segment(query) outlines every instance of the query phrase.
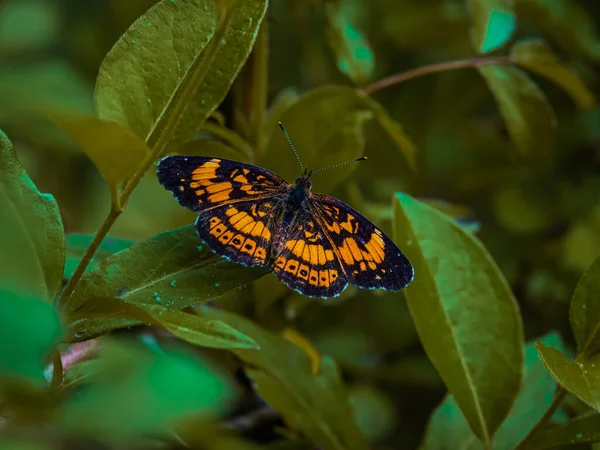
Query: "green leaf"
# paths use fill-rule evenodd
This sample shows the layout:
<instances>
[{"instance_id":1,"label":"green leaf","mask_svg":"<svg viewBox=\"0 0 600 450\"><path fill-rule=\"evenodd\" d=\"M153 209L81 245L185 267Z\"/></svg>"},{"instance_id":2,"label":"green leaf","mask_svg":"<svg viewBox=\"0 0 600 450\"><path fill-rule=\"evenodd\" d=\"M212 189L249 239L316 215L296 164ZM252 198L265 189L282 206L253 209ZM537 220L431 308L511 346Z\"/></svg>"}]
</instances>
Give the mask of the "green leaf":
<instances>
[{"instance_id":1,"label":"green leaf","mask_svg":"<svg viewBox=\"0 0 600 450\"><path fill-rule=\"evenodd\" d=\"M148 156L150 151L145 142L130 130L115 123L102 120L91 115L53 111L47 113L53 122L73 139L90 158L108 183L113 200L117 200L121 184L132 176Z\"/></svg>"},{"instance_id":2,"label":"green leaf","mask_svg":"<svg viewBox=\"0 0 600 450\"><path fill-rule=\"evenodd\" d=\"M161 305L135 305L116 298L98 298L90 301L73 313L66 316L65 322L69 324L68 333L68 339L76 339L82 335L87 339L95 337L94 330L89 331L89 321L101 322L104 318L108 326L115 323L115 319L132 326L141 323L151 324L162 327L177 337L189 343L205 347L230 349L235 348L257 348L256 342L235 329L220 321L208 319L202 316L169 309ZM110 329L103 329L101 334L106 333Z\"/></svg>"},{"instance_id":3,"label":"green leaf","mask_svg":"<svg viewBox=\"0 0 600 450\"><path fill-rule=\"evenodd\" d=\"M571 302L570 313L570 322L577 345L578 351L582 358L586 359L600 350L600 258L597 258L594 262L582 276L576 288Z\"/></svg>"},{"instance_id":4,"label":"green leaf","mask_svg":"<svg viewBox=\"0 0 600 450\"><path fill-rule=\"evenodd\" d=\"M512 10L513 0L469 0L469 5L473 23L471 31L471 38L478 52L483 54L491 52L503 46L511 37L516 27L516 16Z\"/></svg>"},{"instance_id":5,"label":"green leaf","mask_svg":"<svg viewBox=\"0 0 600 450\"><path fill-rule=\"evenodd\" d=\"M65 309L67 313L73 312L87 302L96 298L115 297L134 304L162 305L169 309L181 309L190 305L207 301L223 295L233 289L240 287L267 273L267 268L250 268L230 262L209 250L198 238L193 225L164 232L145 240L137 242L130 247L107 258L83 277Z\"/></svg>"},{"instance_id":6,"label":"green leaf","mask_svg":"<svg viewBox=\"0 0 600 450\"><path fill-rule=\"evenodd\" d=\"M367 95L362 97L365 102L370 108L374 115L376 121L385 132L395 145L398 150L406 159L409 165L413 170L417 170L416 149L417 151L416 145L404 131L402 126L390 116L386 109L380 104Z\"/></svg>"},{"instance_id":7,"label":"green leaf","mask_svg":"<svg viewBox=\"0 0 600 450\"><path fill-rule=\"evenodd\" d=\"M285 126L305 168L314 169L343 162L363 156L364 148L363 123L372 117L372 113L359 96L355 89L339 86L325 86L313 90L303 95L277 118L271 118L281 121ZM259 165L269 168L291 182L301 174L300 167L277 122L273 120L267 127L266 151L259 161ZM328 172L326 176L314 176L313 182L317 190L324 192L330 192L356 169L356 164L350 164L345 167Z\"/></svg>"},{"instance_id":8,"label":"green leaf","mask_svg":"<svg viewBox=\"0 0 600 450\"><path fill-rule=\"evenodd\" d=\"M600 60L600 39L596 30L593 16L578 2L570 0L515 0L515 9L517 16L539 28L544 35L549 35L556 44L568 52L596 61Z\"/></svg>"},{"instance_id":9,"label":"green leaf","mask_svg":"<svg viewBox=\"0 0 600 450\"><path fill-rule=\"evenodd\" d=\"M523 333L521 319L516 302L506 281L486 250L472 234L462 228L451 218L405 194L397 194L394 203L394 239L415 267L415 280L404 291L424 349L467 419L472 430L485 443L489 443L512 406L521 384L523 357Z\"/></svg>"},{"instance_id":10,"label":"green leaf","mask_svg":"<svg viewBox=\"0 0 600 450\"><path fill-rule=\"evenodd\" d=\"M571 446L575 444L595 443L600 442L600 415L594 412L593 414L575 418L565 423L537 433L527 442L527 450L538 450L553 449Z\"/></svg>"},{"instance_id":11,"label":"green leaf","mask_svg":"<svg viewBox=\"0 0 600 450\"><path fill-rule=\"evenodd\" d=\"M40 193L25 171L13 149L12 144L4 133L0 130L0 249L0 288L6 288L49 301L58 293L62 286L65 256L65 248L63 226L58 206L51 195Z\"/></svg>"},{"instance_id":12,"label":"green leaf","mask_svg":"<svg viewBox=\"0 0 600 450\"><path fill-rule=\"evenodd\" d=\"M540 357L547 369L553 377L562 387L576 396L596 410L600 410L600 354L581 362L569 360L565 355L555 348L547 346L541 343L537 343L536 346L539 353Z\"/></svg>"},{"instance_id":13,"label":"green leaf","mask_svg":"<svg viewBox=\"0 0 600 450\"><path fill-rule=\"evenodd\" d=\"M347 9L351 7L343 2L325 3L326 18L327 22L326 35L330 46L336 58L338 67L340 71L348 76L352 82L359 85L365 83L370 80L373 74L375 66L375 59L374 54L364 34L353 26L349 17L347 17Z\"/></svg>"},{"instance_id":14,"label":"green leaf","mask_svg":"<svg viewBox=\"0 0 600 450\"><path fill-rule=\"evenodd\" d=\"M133 438L138 440L140 434L153 434L163 432L176 421L192 414L196 417L208 417L226 409L226 405L233 397L230 382L207 363L190 354L175 350L153 353L142 350L135 346L116 345L109 342L103 350L101 371L94 375L94 381L76 396L69 399L64 407L60 422L69 429L92 434L97 438L108 440Z\"/></svg>"},{"instance_id":15,"label":"green leaf","mask_svg":"<svg viewBox=\"0 0 600 450\"><path fill-rule=\"evenodd\" d=\"M489 65L477 67L495 98L510 135L518 150L525 155L548 155L554 147L556 139L556 120L554 112L543 92L529 77L526 73L515 67Z\"/></svg>"},{"instance_id":16,"label":"green leaf","mask_svg":"<svg viewBox=\"0 0 600 450\"><path fill-rule=\"evenodd\" d=\"M527 434L544 414L550 405L556 388L556 384L540 360L534 343L528 343L525 349L525 373L522 387L509 414L498 430L493 439L493 449L498 450L514 450L516 446ZM451 395L447 395L442 403L431 416L427 429L424 442L421 446L422 450L430 450L447 449L449 442L453 448L470 449L485 449L484 445L474 435L454 399ZM550 333L541 339L545 344L562 347L561 339L557 333Z\"/></svg>"},{"instance_id":17,"label":"green leaf","mask_svg":"<svg viewBox=\"0 0 600 450\"><path fill-rule=\"evenodd\" d=\"M162 0L144 14L123 34L102 63L97 81L95 96L98 116L103 120L112 121L132 130L153 148L158 145L160 149L174 150L192 136L212 111L216 109L224 98L251 50L266 9L267 0L228 1L224 0Z\"/></svg>"},{"instance_id":18,"label":"green leaf","mask_svg":"<svg viewBox=\"0 0 600 450\"><path fill-rule=\"evenodd\" d=\"M50 351L57 342L62 332L59 319L53 306L33 297L23 296L4 290L0 290L0 317L2 317L2 327L0 327L0 375L23 375L41 382L43 378L44 365Z\"/></svg>"},{"instance_id":19,"label":"green leaf","mask_svg":"<svg viewBox=\"0 0 600 450\"><path fill-rule=\"evenodd\" d=\"M594 106L596 100L594 95L587 87L576 73L572 70L564 65L546 43L540 39L533 39L519 42L512 47L510 54L510 59L521 66L538 74L547 78L565 90L573 99L579 108L584 109L588 109Z\"/></svg>"},{"instance_id":20,"label":"green leaf","mask_svg":"<svg viewBox=\"0 0 600 450\"><path fill-rule=\"evenodd\" d=\"M334 361L329 357L322 358L319 374L314 375L311 371L311 363L307 355L292 343L263 329L246 319L227 312L211 310L206 312L206 317L224 322L253 339L259 346L259 350L233 350L248 366L246 372L254 382L259 395L282 415L287 425L302 432L323 450L345 450L366 449L367 445L356 424L340 374Z\"/></svg>"},{"instance_id":21,"label":"green leaf","mask_svg":"<svg viewBox=\"0 0 600 450\"><path fill-rule=\"evenodd\" d=\"M66 234L66 257L64 275L65 278L70 278L86 250L94 239L93 235L73 233ZM116 252L126 249L133 244L132 240L110 237L106 237L102 242L86 271L89 271L102 260Z\"/></svg>"}]
</instances>

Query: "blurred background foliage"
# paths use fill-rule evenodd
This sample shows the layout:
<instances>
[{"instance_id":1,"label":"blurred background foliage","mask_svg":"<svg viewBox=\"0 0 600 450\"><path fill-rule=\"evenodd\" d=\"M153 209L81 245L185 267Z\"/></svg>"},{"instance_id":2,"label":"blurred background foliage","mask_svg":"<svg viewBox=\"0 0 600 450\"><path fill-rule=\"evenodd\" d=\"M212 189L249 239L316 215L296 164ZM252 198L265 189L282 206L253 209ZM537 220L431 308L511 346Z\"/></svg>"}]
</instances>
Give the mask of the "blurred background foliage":
<instances>
[{"instance_id":1,"label":"blurred background foliage","mask_svg":"<svg viewBox=\"0 0 600 450\"><path fill-rule=\"evenodd\" d=\"M568 307L575 283L600 252L600 108L588 99L600 93L597 71L600 60L600 3L590 0L514 0L516 17L515 30L508 42L500 42L491 55L505 55L512 44L523 39L541 38L593 93L575 93L575 100L546 78L530 72L555 112L557 128L533 137L527 156L514 143L485 80L475 69L466 68L418 77L372 94L404 131L399 145L363 105L364 113L353 126L365 125L364 141L352 147L370 159L354 167L353 175L343 169L315 179L315 190L329 193L351 204L387 231L391 231L391 192L405 191L451 214L480 237L509 282L522 310L527 340L557 329L569 344ZM67 278L110 207L110 195L102 178L88 157L48 119L26 105L33 100L93 114L93 88L101 62L122 33L156 1L150 0L0 0L0 128L10 137L25 168L42 192L50 192L56 197L67 234ZM384 77L434 63L475 58L478 31L471 28L470 2L458 0L272 0L268 12L268 112L263 129L248 129L247 85L253 81L253 54L219 109L201 132L178 152L184 154L207 154L211 151L233 159L243 159L238 153L226 155L218 142L205 143L221 122L248 141L266 139L276 127L276 118L304 92L327 85L364 86ZM308 299L290 291L269 275L221 299L223 305L279 332L291 323L309 339L319 353L332 356L341 366L358 424L375 449L417 448L430 416L446 390L423 352L402 294L349 290L340 298L324 302ZM111 254L131 243L192 222L195 216L179 206L157 182L153 167L135 189L127 208L111 230L112 238L98 255ZM178 378L196 404L213 404L215 399L194 398L193 386L198 382L215 383L214 396L229 398L231 384L221 385L199 365L189 366L176 356L161 356L141 355L140 367L161 367L150 384ZM179 392L154 399L147 393L132 388L143 372L122 375L118 391L103 392L101 384L64 413L81 415L86 403L100 400L106 404L95 415L107 414L122 393L133 403L154 402L150 408L183 395ZM262 143L263 155L247 154L247 159L292 178L299 172L289 148L281 137ZM320 164L323 158L307 147L312 141L303 128L312 129L310 102L289 132L301 155L307 154L305 165ZM140 415L141 406L128 414L137 418L128 430L119 429L120 416L107 417L91 416L86 420L104 423L114 433L149 430L166 418ZM249 424L238 425L251 441L273 442L280 420L267 413ZM251 445L222 439L218 448L255 448ZM135 335L151 348L146 331L132 330L116 334ZM246 396L236 412L252 411L256 404ZM416 148L416 171L404 155L412 146ZM311 448L294 438L282 448ZM123 348L106 351L122 359ZM203 351L224 364L225 357Z\"/></svg>"}]
</instances>

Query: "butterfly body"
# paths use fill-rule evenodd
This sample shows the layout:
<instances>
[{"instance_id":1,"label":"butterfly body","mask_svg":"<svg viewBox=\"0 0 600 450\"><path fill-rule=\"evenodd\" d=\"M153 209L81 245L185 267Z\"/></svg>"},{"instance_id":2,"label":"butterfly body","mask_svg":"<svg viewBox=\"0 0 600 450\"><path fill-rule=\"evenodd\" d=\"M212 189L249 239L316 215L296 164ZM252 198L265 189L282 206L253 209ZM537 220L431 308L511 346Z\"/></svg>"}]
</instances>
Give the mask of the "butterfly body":
<instances>
[{"instance_id":1,"label":"butterfly body","mask_svg":"<svg viewBox=\"0 0 600 450\"><path fill-rule=\"evenodd\" d=\"M173 193L180 204L199 214L196 224L197 234L214 252L232 261L248 266L265 266L270 268L280 280L293 289L307 296L327 298L339 295L349 283L364 289L400 290L413 280L413 267L392 241L368 220L344 203L332 197L311 192L310 172L298 178L291 184L272 172L255 166L224 159L204 157L168 156L158 163L158 178L162 185Z\"/></svg>"}]
</instances>

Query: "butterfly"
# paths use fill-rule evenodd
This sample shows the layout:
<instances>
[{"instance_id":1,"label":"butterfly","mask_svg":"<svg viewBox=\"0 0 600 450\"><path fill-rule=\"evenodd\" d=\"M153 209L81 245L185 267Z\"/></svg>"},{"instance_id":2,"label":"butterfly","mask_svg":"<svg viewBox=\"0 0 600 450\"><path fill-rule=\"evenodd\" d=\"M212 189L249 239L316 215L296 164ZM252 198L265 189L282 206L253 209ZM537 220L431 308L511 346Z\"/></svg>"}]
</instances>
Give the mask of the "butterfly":
<instances>
[{"instance_id":1,"label":"butterfly","mask_svg":"<svg viewBox=\"0 0 600 450\"><path fill-rule=\"evenodd\" d=\"M284 127L279 123L301 166L302 174L292 185L275 173L260 167L226 159L197 156L167 156L157 163L157 175L160 183L171 192L181 205L199 214L195 224L198 236L214 252L231 261L247 266L267 266L287 286L306 296L325 298L339 296L350 283L358 288L397 291L407 286L414 278L413 266L392 240L361 214L334 197L311 192L311 176L323 170L365 159L365 157L345 163L312 171L305 169Z\"/></svg>"}]
</instances>

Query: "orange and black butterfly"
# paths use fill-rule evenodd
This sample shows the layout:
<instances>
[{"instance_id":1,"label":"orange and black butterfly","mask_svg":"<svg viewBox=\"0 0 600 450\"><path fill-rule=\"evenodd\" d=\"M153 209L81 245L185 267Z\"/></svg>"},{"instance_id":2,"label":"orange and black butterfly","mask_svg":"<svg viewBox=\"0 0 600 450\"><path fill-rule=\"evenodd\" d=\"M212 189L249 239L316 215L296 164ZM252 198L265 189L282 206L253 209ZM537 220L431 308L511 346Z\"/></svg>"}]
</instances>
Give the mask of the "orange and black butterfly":
<instances>
[{"instance_id":1,"label":"orange and black butterfly","mask_svg":"<svg viewBox=\"0 0 600 450\"><path fill-rule=\"evenodd\" d=\"M414 271L410 262L392 241L370 221L349 206L330 196L311 192L310 176L324 169L308 171L302 167L303 173L292 185L273 172L251 165L225 159L206 157L168 156L159 161L157 170L159 182L186 208L200 213L196 221L196 229L199 236L211 250L229 260L248 266L268 266L283 283L300 293L312 297L329 298L341 294L349 283L363 289L401 290L413 280Z\"/></svg>"}]
</instances>

